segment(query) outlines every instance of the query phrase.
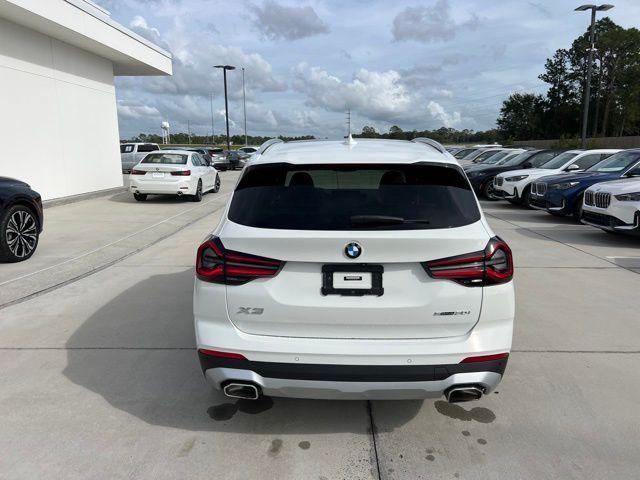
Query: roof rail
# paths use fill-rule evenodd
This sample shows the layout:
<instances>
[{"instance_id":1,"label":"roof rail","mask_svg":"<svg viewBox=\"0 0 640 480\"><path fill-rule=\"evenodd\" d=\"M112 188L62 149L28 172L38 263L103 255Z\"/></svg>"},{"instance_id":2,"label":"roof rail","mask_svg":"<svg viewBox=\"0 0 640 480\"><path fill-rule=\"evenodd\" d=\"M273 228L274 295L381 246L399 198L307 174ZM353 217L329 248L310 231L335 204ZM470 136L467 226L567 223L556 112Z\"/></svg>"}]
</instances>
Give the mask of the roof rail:
<instances>
[{"instance_id":1,"label":"roof rail","mask_svg":"<svg viewBox=\"0 0 640 480\"><path fill-rule=\"evenodd\" d=\"M273 138L266 141L262 144L261 145L257 153L261 155L270 147L276 144L285 142L281 139L277 138Z\"/></svg>"},{"instance_id":2,"label":"roof rail","mask_svg":"<svg viewBox=\"0 0 640 480\"><path fill-rule=\"evenodd\" d=\"M411 141L415 143L420 143L428 145L434 148L440 152L441 153L446 154L447 152L443 145L436 141L429 138L423 137L418 137L411 140Z\"/></svg>"}]
</instances>

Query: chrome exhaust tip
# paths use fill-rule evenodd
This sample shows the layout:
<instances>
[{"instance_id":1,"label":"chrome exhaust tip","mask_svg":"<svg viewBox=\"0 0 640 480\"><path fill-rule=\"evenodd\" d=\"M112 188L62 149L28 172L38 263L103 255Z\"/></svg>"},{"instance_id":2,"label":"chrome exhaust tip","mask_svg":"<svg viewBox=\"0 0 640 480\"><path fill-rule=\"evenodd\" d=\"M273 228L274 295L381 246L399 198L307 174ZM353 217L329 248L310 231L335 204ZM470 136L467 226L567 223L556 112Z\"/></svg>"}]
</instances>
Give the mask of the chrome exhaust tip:
<instances>
[{"instance_id":1,"label":"chrome exhaust tip","mask_svg":"<svg viewBox=\"0 0 640 480\"><path fill-rule=\"evenodd\" d=\"M226 384L223 388L223 392L227 397L244 399L253 400L257 400L260 396L260 392L257 386L250 383L235 382L231 382Z\"/></svg>"},{"instance_id":2,"label":"chrome exhaust tip","mask_svg":"<svg viewBox=\"0 0 640 480\"><path fill-rule=\"evenodd\" d=\"M483 387L475 385L469 385L467 386L455 386L448 389L445 393L446 398L449 403L459 403L471 401L478 400L482 397L486 390Z\"/></svg>"},{"instance_id":3,"label":"chrome exhaust tip","mask_svg":"<svg viewBox=\"0 0 640 480\"><path fill-rule=\"evenodd\" d=\"M182 196L183 194L183 192L182 191L178 191L177 194L178 196Z\"/></svg>"}]
</instances>

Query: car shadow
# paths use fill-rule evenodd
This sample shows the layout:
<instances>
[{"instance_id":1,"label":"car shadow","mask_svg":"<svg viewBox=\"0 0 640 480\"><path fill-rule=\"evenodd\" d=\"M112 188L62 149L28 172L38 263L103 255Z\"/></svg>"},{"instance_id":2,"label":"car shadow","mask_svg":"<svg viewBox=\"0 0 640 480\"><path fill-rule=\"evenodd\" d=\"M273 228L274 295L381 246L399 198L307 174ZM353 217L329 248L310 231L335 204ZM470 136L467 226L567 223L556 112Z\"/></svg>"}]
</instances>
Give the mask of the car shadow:
<instances>
[{"instance_id":1,"label":"car shadow","mask_svg":"<svg viewBox=\"0 0 640 480\"><path fill-rule=\"evenodd\" d=\"M126 192L120 192L120 193L113 195L108 198L109 201L118 203L137 204L170 204L193 203L191 196L187 195L180 196L174 195L152 195L150 194L144 202L139 202L134 199L133 194ZM203 196L206 197L209 195L215 195L215 193L211 191L203 192Z\"/></svg>"},{"instance_id":2,"label":"car shadow","mask_svg":"<svg viewBox=\"0 0 640 480\"><path fill-rule=\"evenodd\" d=\"M187 268L172 273L151 275L104 304L75 331L66 344L68 361L64 374L70 381L99 395L112 406L150 424L194 431L214 431L244 433L326 433L344 432L365 433L370 427L366 401L336 401L269 398L252 401L230 399L209 387L202 374L195 350L192 307L193 269ZM413 419L423 406L423 401L395 402L394 413L385 419L385 430L392 430Z\"/></svg>"}]
</instances>

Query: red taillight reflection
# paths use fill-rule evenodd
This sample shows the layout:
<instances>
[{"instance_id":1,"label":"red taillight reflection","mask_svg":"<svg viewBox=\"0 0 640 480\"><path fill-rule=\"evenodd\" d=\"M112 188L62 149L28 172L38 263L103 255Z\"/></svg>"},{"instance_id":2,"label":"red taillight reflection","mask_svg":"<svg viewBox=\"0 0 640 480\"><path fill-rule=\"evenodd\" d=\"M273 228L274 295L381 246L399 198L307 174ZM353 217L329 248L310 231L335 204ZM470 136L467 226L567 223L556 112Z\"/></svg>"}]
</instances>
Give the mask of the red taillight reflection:
<instances>
[{"instance_id":1,"label":"red taillight reflection","mask_svg":"<svg viewBox=\"0 0 640 480\"><path fill-rule=\"evenodd\" d=\"M509 353L500 353L498 354L494 354L468 357L462 360L460 363L473 363L489 361L504 359L508 358Z\"/></svg>"},{"instance_id":2,"label":"red taillight reflection","mask_svg":"<svg viewBox=\"0 0 640 480\"><path fill-rule=\"evenodd\" d=\"M278 260L227 250L218 237L211 237L200 246L197 253L196 274L202 280L214 283L221 283L229 285L240 285L257 278L274 276L278 273L284 262Z\"/></svg>"},{"instance_id":3,"label":"red taillight reflection","mask_svg":"<svg viewBox=\"0 0 640 480\"><path fill-rule=\"evenodd\" d=\"M485 250L427 262L422 264L426 272L433 278L449 279L467 286L478 286L505 283L511 280L513 276L513 262L511 250L505 242L498 237L492 237L488 243Z\"/></svg>"},{"instance_id":4,"label":"red taillight reflection","mask_svg":"<svg viewBox=\"0 0 640 480\"><path fill-rule=\"evenodd\" d=\"M221 358L235 359L240 360L248 360L243 355L236 353L219 351L206 349L199 349L199 352L205 355Z\"/></svg>"}]
</instances>

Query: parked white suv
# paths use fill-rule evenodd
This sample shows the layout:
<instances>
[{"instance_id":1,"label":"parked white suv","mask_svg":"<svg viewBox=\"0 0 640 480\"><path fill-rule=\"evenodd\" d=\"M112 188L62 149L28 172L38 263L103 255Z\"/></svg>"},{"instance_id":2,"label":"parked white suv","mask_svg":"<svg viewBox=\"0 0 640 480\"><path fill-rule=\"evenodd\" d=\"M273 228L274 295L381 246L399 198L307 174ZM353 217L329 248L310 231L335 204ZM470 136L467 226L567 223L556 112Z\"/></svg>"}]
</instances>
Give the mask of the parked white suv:
<instances>
[{"instance_id":1,"label":"parked white suv","mask_svg":"<svg viewBox=\"0 0 640 480\"><path fill-rule=\"evenodd\" d=\"M157 151L161 150L157 143L125 143L120 145L122 173L130 173L131 169L142 160L145 156L151 152Z\"/></svg>"},{"instance_id":2,"label":"parked white suv","mask_svg":"<svg viewBox=\"0 0 640 480\"><path fill-rule=\"evenodd\" d=\"M629 178L620 180L598 183L590 187L584 192L581 216L582 223L594 226L608 232L616 232L632 234L640 234L640 178Z\"/></svg>"},{"instance_id":3,"label":"parked white suv","mask_svg":"<svg viewBox=\"0 0 640 480\"><path fill-rule=\"evenodd\" d=\"M562 153L543 165L543 168L525 169L505 172L497 175L494 180L494 189L497 195L514 203L520 203L528 207L531 193L531 186L534 181L546 176L555 175L570 172L576 172L585 170L611 155L620 151L619 149L596 149L594 150L570 150Z\"/></svg>"},{"instance_id":4,"label":"parked white suv","mask_svg":"<svg viewBox=\"0 0 640 480\"><path fill-rule=\"evenodd\" d=\"M194 297L195 330L200 363L208 380L230 397L255 398L261 395L312 398L355 399L401 399L445 396L452 402L476 399L493 390L502 378L511 346L514 315L513 262L510 247L493 233L461 168L440 144L427 139L405 141L360 139L356 142L324 141L289 142L269 141L244 169L219 225L198 249Z\"/></svg>"}]
</instances>

